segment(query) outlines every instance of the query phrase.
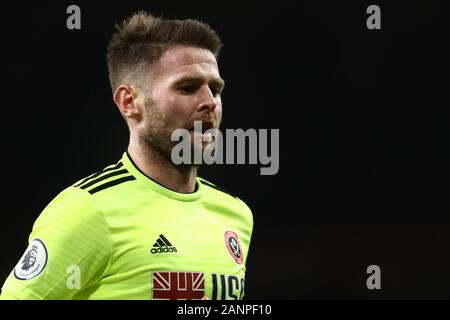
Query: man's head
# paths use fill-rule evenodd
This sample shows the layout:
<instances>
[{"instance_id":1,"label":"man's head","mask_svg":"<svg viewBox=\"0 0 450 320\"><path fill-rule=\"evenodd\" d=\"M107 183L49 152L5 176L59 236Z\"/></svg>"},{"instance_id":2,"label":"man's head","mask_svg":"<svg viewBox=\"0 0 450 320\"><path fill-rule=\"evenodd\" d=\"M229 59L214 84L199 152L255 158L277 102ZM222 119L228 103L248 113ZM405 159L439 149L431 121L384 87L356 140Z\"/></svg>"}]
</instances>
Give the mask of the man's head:
<instances>
[{"instance_id":1,"label":"man's head","mask_svg":"<svg viewBox=\"0 0 450 320\"><path fill-rule=\"evenodd\" d=\"M167 49L175 45L182 45L192 47L202 48L211 51L217 59L222 43L216 32L207 25L196 20L167 20L153 16L145 12L141 11L124 20L121 25L116 25L116 31L113 35L108 45L107 54L107 60L110 80L113 92L117 89L120 84L126 83L141 84L147 80L144 75L148 72L152 65L156 63Z\"/></svg>"},{"instance_id":2,"label":"man's head","mask_svg":"<svg viewBox=\"0 0 450 320\"><path fill-rule=\"evenodd\" d=\"M175 142L169 141L173 131L178 128L191 129L195 121L203 121L204 129L211 127L218 127L221 119L222 109L220 96L224 83L220 76L216 60L221 47L221 41L214 30L205 24L194 20L165 20L140 12L125 20L117 29L108 46L107 56L110 80L115 101L122 115L126 119L132 137L169 159L171 150Z\"/></svg>"}]
</instances>

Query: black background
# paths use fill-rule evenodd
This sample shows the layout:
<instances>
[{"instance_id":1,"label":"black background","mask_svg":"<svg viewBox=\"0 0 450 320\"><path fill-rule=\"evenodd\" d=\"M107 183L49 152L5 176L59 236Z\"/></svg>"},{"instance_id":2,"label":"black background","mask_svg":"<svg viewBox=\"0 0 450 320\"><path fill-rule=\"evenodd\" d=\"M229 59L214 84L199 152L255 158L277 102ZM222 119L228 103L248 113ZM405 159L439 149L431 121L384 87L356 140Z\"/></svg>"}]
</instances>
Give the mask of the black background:
<instances>
[{"instance_id":1,"label":"black background","mask_svg":"<svg viewBox=\"0 0 450 320\"><path fill-rule=\"evenodd\" d=\"M127 146L128 131L112 100L105 61L105 49L115 23L137 10L144 9L167 18L196 18L209 23L220 35L225 45L219 60L220 71L227 84L223 96L224 117L223 128L280 129L280 170L276 176L260 176L260 165L216 165L202 168L200 174L243 199L254 211L255 228L247 264L246 295L249 299L383 299L450 298L449 171L448 167L450 62L448 12L441 1L375 1L275 1L271 3L210 1L130 1L113 3L104 1L36 1L2 4L1 14L2 88L3 200L0 236L0 283L4 281L22 254L34 221L49 201L73 182L118 160ZM382 30L368 30L366 9L371 3L381 6ZM72 3L81 7L81 30L68 30L66 9ZM366 268L373 263L381 268L381 290L368 290Z\"/></svg>"}]
</instances>

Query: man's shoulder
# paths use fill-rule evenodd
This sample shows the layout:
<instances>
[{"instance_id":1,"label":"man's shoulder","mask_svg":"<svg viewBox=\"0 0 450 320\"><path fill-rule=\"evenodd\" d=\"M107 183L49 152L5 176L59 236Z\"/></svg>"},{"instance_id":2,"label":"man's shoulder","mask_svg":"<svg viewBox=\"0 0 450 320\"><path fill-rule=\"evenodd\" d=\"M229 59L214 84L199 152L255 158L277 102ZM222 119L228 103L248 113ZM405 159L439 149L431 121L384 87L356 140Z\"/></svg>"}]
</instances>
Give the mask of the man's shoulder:
<instances>
[{"instance_id":1,"label":"man's shoulder","mask_svg":"<svg viewBox=\"0 0 450 320\"><path fill-rule=\"evenodd\" d=\"M121 184L128 181L137 180L125 167L122 160L119 160L117 163L107 166L100 170L90 175L79 180L68 188L83 190L88 193L92 195Z\"/></svg>"},{"instance_id":2,"label":"man's shoulder","mask_svg":"<svg viewBox=\"0 0 450 320\"><path fill-rule=\"evenodd\" d=\"M199 180L202 185L210 191L214 192L227 198L232 201L236 201L236 202L244 205L247 206L243 200L242 200L236 195L230 192L222 187L203 178L199 177L198 178Z\"/></svg>"},{"instance_id":3,"label":"man's shoulder","mask_svg":"<svg viewBox=\"0 0 450 320\"><path fill-rule=\"evenodd\" d=\"M202 185L211 190L211 189L221 193L227 196L229 196L233 198L238 199L235 195L226 190L222 187L203 178L199 177L198 178L198 179Z\"/></svg>"},{"instance_id":4,"label":"man's shoulder","mask_svg":"<svg viewBox=\"0 0 450 320\"><path fill-rule=\"evenodd\" d=\"M221 208L225 210L224 212L231 213L232 215L237 214L239 222L243 224L248 226L251 231L253 224L253 214L251 209L245 202L235 195L230 193L224 189L211 182L199 177L200 182L206 190L204 191L213 196L207 197L208 201L213 201Z\"/></svg>"},{"instance_id":5,"label":"man's shoulder","mask_svg":"<svg viewBox=\"0 0 450 320\"><path fill-rule=\"evenodd\" d=\"M100 170L81 179L70 185L57 194L47 205L43 213L48 216L48 212L59 211L59 215L66 213L66 214L75 212L93 212L102 211L99 207L99 203L95 201L93 195L119 184L122 182L130 180L130 176L133 180L135 179L125 168L121 160L116 163L108 166L107 166ZM54 208L60 209L55 211Z\"/></svg>"}]
</instances>

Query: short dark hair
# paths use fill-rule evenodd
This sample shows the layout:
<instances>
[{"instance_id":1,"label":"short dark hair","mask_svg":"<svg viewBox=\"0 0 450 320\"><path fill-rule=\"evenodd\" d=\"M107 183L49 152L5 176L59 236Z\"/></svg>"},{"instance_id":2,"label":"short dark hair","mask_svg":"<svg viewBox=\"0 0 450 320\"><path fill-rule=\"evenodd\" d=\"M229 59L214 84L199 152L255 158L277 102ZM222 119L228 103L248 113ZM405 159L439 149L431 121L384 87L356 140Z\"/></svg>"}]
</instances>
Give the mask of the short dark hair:
<instances>
[{"instance_id":1,"label":"short dark hair","mask_svg":"<svg viewBox=\"0 0 450 320\"><path fill-rule=\"evenodd\" d=\"M217 59L222 45L221 40L216 32L207 24L194 19L178 20L171 20L155 17L144 11L139 11L123 21L120 25L116 25L116 31L113 35L107 47L107 61L110 81L113 93L123 81L139 83L145 73L144 69L158 61L165 51L170 47L176 45L184 45L207 49L211 51Z\"/></svg>"}]
</instances>

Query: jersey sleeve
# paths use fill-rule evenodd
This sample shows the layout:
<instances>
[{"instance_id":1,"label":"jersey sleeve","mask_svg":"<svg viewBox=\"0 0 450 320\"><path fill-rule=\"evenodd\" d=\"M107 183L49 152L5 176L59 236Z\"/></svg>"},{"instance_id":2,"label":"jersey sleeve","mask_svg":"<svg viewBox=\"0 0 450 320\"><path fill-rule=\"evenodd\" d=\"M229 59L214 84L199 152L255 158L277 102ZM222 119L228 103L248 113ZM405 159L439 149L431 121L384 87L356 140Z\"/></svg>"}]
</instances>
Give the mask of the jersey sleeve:
<instances>
[{"instance_id":1,"label":"jersey sleeve","mask_svg":"<svg viewBox=\"0 0 450 320\"><path fill-rule=\"evenodd\" d=\"M29 239L29 246L3 285L0 299L71 299L78 293L97 283L104 275L108 268L111 255L111 241L108 227L102 212L98 210L92 197L88 192L74 187L69 187L48 204L34 224Z\"/></svg>"}]
</instances>

